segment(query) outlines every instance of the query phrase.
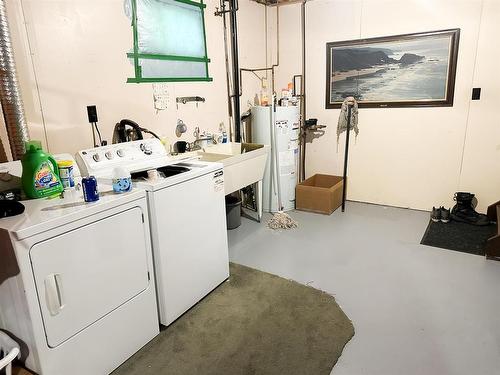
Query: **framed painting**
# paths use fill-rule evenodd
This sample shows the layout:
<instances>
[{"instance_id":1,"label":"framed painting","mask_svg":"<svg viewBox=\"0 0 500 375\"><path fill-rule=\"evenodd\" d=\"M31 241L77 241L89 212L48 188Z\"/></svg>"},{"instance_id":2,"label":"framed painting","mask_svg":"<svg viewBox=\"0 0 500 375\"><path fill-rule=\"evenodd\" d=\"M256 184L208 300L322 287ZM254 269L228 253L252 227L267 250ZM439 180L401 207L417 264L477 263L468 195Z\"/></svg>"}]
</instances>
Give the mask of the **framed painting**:
<instances>
[{"instance_id":1,"label":"framed painting","mask_svg":"<svg viewBox=\"0 0 500 375\"><path fill-rule=\"evenodd\" d=\"M453 101L460 29L452 29L437 31L327 43L326 48L326 108L339 108L346 97L351 96L355 97L360 107L400 107L423 106L453 106Z\"/></svg>"}]
</instances>

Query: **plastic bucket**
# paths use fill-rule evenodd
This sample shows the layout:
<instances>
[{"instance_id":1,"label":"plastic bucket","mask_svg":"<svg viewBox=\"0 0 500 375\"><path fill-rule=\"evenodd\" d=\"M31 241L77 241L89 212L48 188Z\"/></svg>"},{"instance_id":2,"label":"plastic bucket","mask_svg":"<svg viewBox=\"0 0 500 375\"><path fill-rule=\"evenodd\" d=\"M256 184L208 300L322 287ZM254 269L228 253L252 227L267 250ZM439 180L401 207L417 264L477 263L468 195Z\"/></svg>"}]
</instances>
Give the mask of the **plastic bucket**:
<instances>
[{"instance_id":1,"label":"plastic bucket","mask_svg":"<svg viewBox=\"0 0 500 375\"><path fill-rule=\"evenodd\" d=\"M241 225L241 201L238 197L229 195L225 197L226 207L226 222L228 230L235 229Z\"/></svg>"}]
</instances>

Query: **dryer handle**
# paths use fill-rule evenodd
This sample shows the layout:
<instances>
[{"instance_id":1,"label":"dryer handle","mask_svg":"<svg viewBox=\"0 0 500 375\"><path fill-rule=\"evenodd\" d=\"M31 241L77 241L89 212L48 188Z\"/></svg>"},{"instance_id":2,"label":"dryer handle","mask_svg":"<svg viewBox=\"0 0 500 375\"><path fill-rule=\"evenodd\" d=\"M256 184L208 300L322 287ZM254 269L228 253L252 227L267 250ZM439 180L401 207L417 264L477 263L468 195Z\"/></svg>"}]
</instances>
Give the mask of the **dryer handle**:
<instances>
[{"instance_id":1,"label":"dryer handle","mask_svg":"<svg viewBox=\"0 0 500 375\"><path fill-rule=\"evenodd\" d=\"M45 287L46 306L52 316L58 315L65 305L62 284L61 279L61 275L57 273L52 274L48 274L44 281Z\"/></svg>"}]
</instances>

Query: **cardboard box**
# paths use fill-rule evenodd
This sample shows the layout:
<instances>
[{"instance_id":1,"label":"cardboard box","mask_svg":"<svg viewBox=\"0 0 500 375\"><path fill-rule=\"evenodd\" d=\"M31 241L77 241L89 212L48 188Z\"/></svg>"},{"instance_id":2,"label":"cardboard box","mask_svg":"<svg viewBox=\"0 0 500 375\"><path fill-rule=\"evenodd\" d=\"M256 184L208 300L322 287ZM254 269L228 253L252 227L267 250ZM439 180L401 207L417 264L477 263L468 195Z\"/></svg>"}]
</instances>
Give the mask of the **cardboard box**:
<instances>
[{"instance_id":1,"label":"cardboard box","mask_svg":"<svg viewBox=\"0 0 500 375\"><path fill-rule=\"evenodd\" d=\"M338 176L319 174L315 174L297 185L296 190L296 209L306 211L331 215L330 214L334 211L342 204L343 177Z\"/></svg>"},{"instance_id":2,"label":"cardboard box","mask_svg":"<svg viewBox=\"0 0 500 375\"><path fill-rule=\"evenodd\" d=\"M12 375L34 375L33 373L23 368L15 366L13 366L12 371Z\"/></svg>"}]
</instances>

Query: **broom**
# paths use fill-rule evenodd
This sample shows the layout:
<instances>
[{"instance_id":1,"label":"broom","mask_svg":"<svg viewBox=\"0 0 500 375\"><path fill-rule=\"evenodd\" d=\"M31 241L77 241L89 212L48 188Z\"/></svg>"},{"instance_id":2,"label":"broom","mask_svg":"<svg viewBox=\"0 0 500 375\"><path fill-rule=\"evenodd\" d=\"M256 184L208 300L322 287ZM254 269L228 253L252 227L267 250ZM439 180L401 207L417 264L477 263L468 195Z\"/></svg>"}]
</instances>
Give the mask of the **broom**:
<instances>
[{"instance_id":1,"label":"broom","mask_svg":"<svg viewBox=\"0 0 500 375\"><path fill-rule=\"evenodd\" d=\"M279 155L275 131L275 123L276 101L276 96L277 95L273 94L272 103L271 116L271 138L272 148L274 151L272 158L274 155L274 164L275 168L274 172L276 176L274 180L275 180L277 186L277 190L278 210L268 222L267 224L268 228L275 230L280 229L290 229L298 227L298 223L290 217L287 213L283 212L283 207L281 195L280 172Z\"/></svg>"}]
</instances>

